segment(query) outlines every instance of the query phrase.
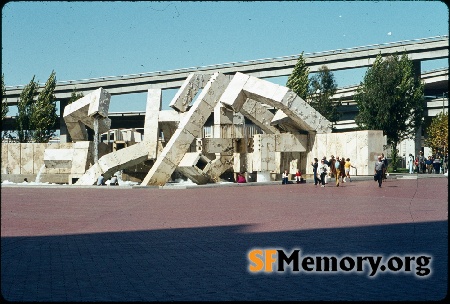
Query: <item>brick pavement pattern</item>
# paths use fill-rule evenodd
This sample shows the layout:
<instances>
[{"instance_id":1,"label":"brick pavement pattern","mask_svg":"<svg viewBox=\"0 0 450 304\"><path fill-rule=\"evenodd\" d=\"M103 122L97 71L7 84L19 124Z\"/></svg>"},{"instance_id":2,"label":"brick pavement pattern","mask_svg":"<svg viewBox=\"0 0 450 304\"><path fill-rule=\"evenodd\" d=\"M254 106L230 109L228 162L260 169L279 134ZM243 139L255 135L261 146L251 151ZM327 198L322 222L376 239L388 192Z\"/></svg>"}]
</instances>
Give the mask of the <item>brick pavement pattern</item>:
<instances>
[{"instance_id":1,"label":"brick pavement pattern","mask_svg":"<svg viewBox=\"0 0 450 304\"><path fill-rule=\"evenodd\" d=\"M380 189L374 181L364 180L322 188L309 184L245 186L175 189L103 187L89 188L1 187L1 292L4 299L11 301L195 301L250 300L439 300L446 297L448 290L448 178L423 178L412 180L388 179ZM412 273L384 272L370 278L367 273L321 273L293 272L262 274L249 273L247 254L252 248L300 248L302 256L319 254L331 256L364 255L400 256L425 254L432 256L431 275L421 278Z\"/></svg>"}]
</instances>

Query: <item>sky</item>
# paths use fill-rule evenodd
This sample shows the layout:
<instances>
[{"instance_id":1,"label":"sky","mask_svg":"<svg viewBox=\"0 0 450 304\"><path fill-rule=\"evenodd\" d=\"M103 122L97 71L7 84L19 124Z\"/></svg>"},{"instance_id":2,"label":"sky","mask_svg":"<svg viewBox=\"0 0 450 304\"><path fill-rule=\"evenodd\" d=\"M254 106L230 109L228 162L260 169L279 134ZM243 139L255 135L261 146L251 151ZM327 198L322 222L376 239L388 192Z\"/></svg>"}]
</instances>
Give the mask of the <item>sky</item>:
<instances>
[{"instance_id":1,"label":"sky","mask_svg":"<svg viewBox=\"0 0 450 304\"><path fill-rule=\"evenodd\" d=\"M13 1L2 4L2 71L6 86L25 85L34 77L40 83L45 83L53 70L58 81L77 80L109 76L116 76L277 57L347 48L431 37L449 34L449 9L443 1L263 1L246 2L230 1L206 2L172 1L112 2L93 1L85 2L32 2ZM146 93L111 96L109 112L145 111ZM366 68L332 72L339 87L358 84L363 80ZM422 62L422 72L448 66L448 59ZM177 90L163 90L163 109L169 109L168 105ZM285 85L287 77L269 79L279 85ZM9 115L14 115L15 108L11 107Z\"/></svg>"}]
</instances>

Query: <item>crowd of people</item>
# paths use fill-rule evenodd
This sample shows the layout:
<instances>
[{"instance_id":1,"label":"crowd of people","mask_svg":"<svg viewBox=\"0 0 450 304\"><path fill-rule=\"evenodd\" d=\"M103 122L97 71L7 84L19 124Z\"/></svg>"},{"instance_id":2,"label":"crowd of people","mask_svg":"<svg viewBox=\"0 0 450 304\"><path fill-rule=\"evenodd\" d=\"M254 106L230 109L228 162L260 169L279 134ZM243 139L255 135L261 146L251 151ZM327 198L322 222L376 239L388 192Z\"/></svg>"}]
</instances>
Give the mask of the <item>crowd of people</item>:
<instances>
[{"instance_id":1,"label":"crowd of people","mask_svg":"<svg viewBox=\"0 0 450 304\"><path fill-rule=\"evenodd\" d=\"M329 179L335 178L335 183L338 188L341 183L344 183L348 181L351 183L350 168L356 168L351 164L350 158L346 158L337 156L331 155L331 157L328 161L325 156L321 160L320 164L318 163L318 159L314 157L314 161L311 164L313 168L313 176L315 185L321 184L321 187L325 187L325 184L327 184Z\"/></svg>"},{"instance_id":2,"label":"crowd of people","mask_svg":"<svg viewBox=\"0 0 450 304\"><path fill-rule=\"evenodd\" d=\"M418 156L415 157L410 153L407 160L407 166L409 169L409 173L412 174L416 173L421 174L438 174L445 173L448 167L448 152L444 157L442 153L437 153L430 155L427 157L424 156L422 151L420 151Z\"/></svg>"},{"instance_id":3,"label":"crowd of people","mask_svg":"<svg viewBox=\"0 0 450 304\"><path fill-rule=\"evenodd\" d=\"M321 187L325 187L329 180L334 178L336 187L339 187L342 183L351 182L350 168L357 168L352 165L350 158L346 158L332 155L329 160L324 156L319 162L318 158L314 158L314 161L310 163L313 168L313 175L314 185L321 185ZM447 168L448 152L444 158L440 152L425 158L421 150L416 158L410 153L407 159L407 166L410 174L417 173L444 173ZM377 158L374 167L374 180L379 182L377 183L381 189L382 182L387 179L388 174L387 171L388 161L382 152ZM298 168L295 174L295 181L297 184L302 183L306 183L300 170ZM245 172L239 172L236 177L236 183L246 183ZM281 177L283 184L294 183L289 181L289 175L288 170L284 170ZM102 173L97 180L97 185L105 185L105 180ZM117 175L114 175L111 179L110 185L118 185Z\"/></svg>"}]
</instances>

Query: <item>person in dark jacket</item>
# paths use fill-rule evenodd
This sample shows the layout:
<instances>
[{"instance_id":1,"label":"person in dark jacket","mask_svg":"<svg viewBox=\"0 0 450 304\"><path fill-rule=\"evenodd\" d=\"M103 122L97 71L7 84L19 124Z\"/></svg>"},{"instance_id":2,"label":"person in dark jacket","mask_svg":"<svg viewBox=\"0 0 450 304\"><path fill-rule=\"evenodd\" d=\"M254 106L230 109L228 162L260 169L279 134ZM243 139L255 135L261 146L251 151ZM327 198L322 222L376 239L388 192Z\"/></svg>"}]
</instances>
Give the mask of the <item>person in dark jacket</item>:
<instances>
[{"instance_id":1,"label":"person in dark jacket","mask_svg":"<svg viewBox=\"0 0 450 304\"><path fill-rule=\"evenodd\" d=\"M375 176L376 174L376 179L378 182L379 187L381 188L383 178L382 178L384 167L384 163L381 156L378 156L378 160L375 163L374 170Z\"/></svg>"},{"instance_id":2,"label":"person in dark jacket","mask_svg":"<svg viewBox=\"0 0 450 304\"><path fill-rule=\"evenodd\" d=\"M318 174L317 169L318 171L318 159L316 158L314 158L314 162L311 162L311 164L313 167L313 172L314 184L317 186L319 182Z\"/></svg>"}]
</instances>

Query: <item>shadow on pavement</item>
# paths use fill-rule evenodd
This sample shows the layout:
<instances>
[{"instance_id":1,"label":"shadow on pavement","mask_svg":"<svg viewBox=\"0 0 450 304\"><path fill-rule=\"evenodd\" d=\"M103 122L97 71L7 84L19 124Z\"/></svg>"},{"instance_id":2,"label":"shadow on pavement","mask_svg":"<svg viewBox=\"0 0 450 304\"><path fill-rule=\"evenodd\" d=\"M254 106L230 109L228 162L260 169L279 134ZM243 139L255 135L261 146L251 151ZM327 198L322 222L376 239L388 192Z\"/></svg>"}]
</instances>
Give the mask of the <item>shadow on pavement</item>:
<instances>
[{"instance_id":1,"label":"shadow on pavement","mask_svg":"<svg viewBox=\"0 0 450 304\"><path fill-rule=\"evenodd\" d=\"M342 228L303 230L263 233L247 233L247 225L180 229L174 229L35 237L3 237L1 241L1 294L8 301L173 301L272 300L440 300L446 296L448 288L448 221ZM247 271L249 264L247 254L252 248L283 248L290 252L293 248L301 249L301 256L318 255L331 256L382 255L386 258L392 255L432 255L431 275L421 278L415 275L414 269L411 273L385 272L369 278L368 271L361 273L291 273L252 274Z\"/></svg>"}]
</instances>

